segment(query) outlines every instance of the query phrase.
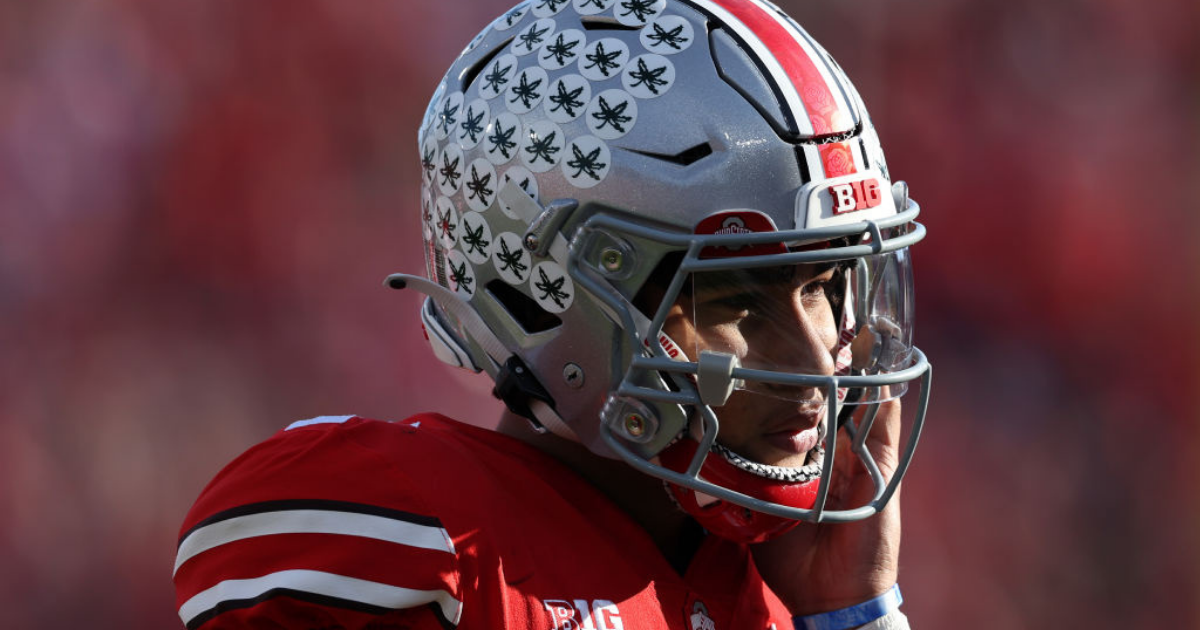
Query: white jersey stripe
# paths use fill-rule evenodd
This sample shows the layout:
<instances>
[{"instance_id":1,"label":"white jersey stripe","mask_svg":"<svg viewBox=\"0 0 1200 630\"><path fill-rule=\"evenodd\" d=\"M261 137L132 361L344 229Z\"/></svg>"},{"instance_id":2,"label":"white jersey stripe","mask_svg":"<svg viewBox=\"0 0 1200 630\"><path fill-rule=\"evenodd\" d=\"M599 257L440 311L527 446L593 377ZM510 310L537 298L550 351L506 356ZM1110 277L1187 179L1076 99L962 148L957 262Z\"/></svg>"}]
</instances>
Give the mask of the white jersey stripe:
<instances>
[{"instance_id":1,"label":"white jersey stripe","mask_svg":"<svg viewBox=\"0 0 1200 630\"><path fill-rule=\"evenodd\" d=\"M744 42L751 47L759 60L765 65L785 99L787 107L796 121L800 134L806 136L812 136L814 132L811 121L801 98L787 73L770 50L763 43L757 34L734 15L711 0L691 0L697 5L715 15L729 26Z\"/></svg>"},{"instance_id":2,"label":"white jersey stripe","mask_svg":"<svg viewBox=\"0 0 1200 630\"><path fill-rule=\"evenodd\" d=\"M294 422L284 429L284 431L311 425L333 423L338 424L343 423L356 416L353 415L346 415L344 416L322 416Z\"/></svg>"},{"instance_id":3,"label":"white jersey stripe","mask_svg":"<svg viewBox=\"0 0 1200 630\"><path fill-rule=\"evenodd\" d=\"M393 518L366 514L328 510L300 509L257 513L222 520L192 531L179 545L175 565L175 571L189 559L205 551L236 541L254 537L281 534L309 533L359 536L419 548L455 553L452 540L443 528L417 524Z\"/></svg>"},{"instance_id":4,"label":"white jersey stripe","mask_svg":"<svg viewBox=\"0 0 1200 630\"><path fill-rule=\"evenodd\" d=\"M279 588L335 598L366 605L389 609L403 609L434 603L438 605L444 617L457 625L461 612L462 603L445 590L416 590L324 572L297 569L277 572L256 578L224 581L193 596L179 608L179 615L186 626L194 619L226 602L255 599Z\"/></svg>"}]
</instances>

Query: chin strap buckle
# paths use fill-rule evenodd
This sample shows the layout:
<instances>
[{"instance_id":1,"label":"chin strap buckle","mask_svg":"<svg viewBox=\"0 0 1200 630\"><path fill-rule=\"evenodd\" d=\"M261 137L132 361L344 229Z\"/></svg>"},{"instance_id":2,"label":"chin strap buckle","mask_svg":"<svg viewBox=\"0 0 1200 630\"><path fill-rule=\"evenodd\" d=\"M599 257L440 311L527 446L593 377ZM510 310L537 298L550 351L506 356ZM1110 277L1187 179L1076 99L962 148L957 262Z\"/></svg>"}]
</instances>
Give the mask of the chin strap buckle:
<instances>
[{"instance_id":1,"label":"chin strap buckle","mask_svg":"<svg viewBox=\"0 0 1200 630\"><path fill-rule=\"evenodd\" d=\"M532 408L536 400L552 407L554 403L553 399L536 378L531 371L518 356L512 355L504 362L495 378L495 384L492 391L493 396L503 401L510 411L528 419L539 433L544 433L548 430L539 419Z\"/></svg>"}]
</instances>

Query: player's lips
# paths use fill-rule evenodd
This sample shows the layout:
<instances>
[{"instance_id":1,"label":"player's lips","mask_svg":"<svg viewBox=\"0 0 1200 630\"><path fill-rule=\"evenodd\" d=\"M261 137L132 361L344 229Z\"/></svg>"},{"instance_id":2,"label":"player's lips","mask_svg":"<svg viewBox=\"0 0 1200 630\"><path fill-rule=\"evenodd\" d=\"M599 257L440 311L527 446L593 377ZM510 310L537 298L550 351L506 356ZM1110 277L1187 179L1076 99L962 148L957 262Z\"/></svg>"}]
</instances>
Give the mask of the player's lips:
<instances>
[{"instance_id":1,"label":"player's lips","mask_svg":"<svg viewBox=\"0 0 1200 630\"><path fill-rule=\"evenodd\" d=\"M767 434L765 437L768 443L778 450L797 455L809 452L816 446L819 439L819 432L816 426L808 429L783 431Z\"/></svg>"},{"instance_id":2,"label":"player's lips","mask_svg":"<svg viewBox=\"0 0 1200 630\"><path fill-rule=\"evenodd\" d=\"M788 418L785 422L778 424L776 429L763 435L767 442L780 451L798 455L806 453L816 447L820 439L820 432L819 428L823 417L819 409L806 409Z\"/></svg>"}]
</instances>

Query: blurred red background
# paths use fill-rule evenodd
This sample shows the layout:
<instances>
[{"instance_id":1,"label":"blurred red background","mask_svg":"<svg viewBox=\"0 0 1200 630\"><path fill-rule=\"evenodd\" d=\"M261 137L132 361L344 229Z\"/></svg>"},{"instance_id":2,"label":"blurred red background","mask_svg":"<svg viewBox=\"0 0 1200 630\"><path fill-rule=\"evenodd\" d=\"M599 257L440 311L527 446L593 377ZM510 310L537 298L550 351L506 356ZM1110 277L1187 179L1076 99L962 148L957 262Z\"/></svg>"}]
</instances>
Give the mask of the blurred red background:
<instances>
[{"instance_id":1,"label":"blurred red background","mask_svg":"<svg viewBox=\"0 0 1200 630\"><path fill-rule=\"evenodd\" d=\"M485 381L435 363L418 330L416 297L381 288L387 272L420 270L416 130L429 93L457 53L509 0L151 1L0 1L0 623L3 627L177 628L170 576L178 524L207 479L238 453L297 418L348 413L395 419L434 409L485 425L499 414ZM845 66L871 108L895 176L909 181L931 235L917 250L919 341L937 368L927 432L905 491L906 534L902 578L915 628L1200 628L1200 452L1193 388L1200 386L1200 254L1191 239L1200 237L1200 9L1190 0L1134 4L1120 0L829 0L781 2Z\"/></svg>"}]
</instances>

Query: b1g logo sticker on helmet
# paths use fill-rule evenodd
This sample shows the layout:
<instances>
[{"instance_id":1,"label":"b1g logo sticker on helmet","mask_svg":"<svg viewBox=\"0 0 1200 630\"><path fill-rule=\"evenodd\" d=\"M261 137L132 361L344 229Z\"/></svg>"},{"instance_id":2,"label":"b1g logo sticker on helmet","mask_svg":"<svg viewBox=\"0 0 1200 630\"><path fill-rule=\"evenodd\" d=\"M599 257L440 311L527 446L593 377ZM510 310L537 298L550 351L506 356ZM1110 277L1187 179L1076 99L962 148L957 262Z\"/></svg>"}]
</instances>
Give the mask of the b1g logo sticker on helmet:
<instances>
[{"instance_id":1,"label":"b1g logo sticker on helmet","mask_svg":"<svg viewBox=\"0 0 1200 630\"><path fill-rule=\"evenodd\" d=\"M473 267L461 251L455 250L450 250L445 259L446 267L445 272L450 288L466 299L470 299L476 293L476 276Z\"/></svg>"},{"instance_id":2,"label":"b1g logo sticker on helmet","mask_svg":"<svg viewBox=\"0 0 1200 630\"><path fill-rule=\"evenodd\" d=\"M596 96L589 105L586 114L586 120L588 127L594 135L605 140L612 140L623 136L631 130L636 123L638 108L636 100L628 93L619 89L608 89Z\"/></svg>"},{"instance_id":3,"label":"b1g logo sticker on helmet","mask_svg":"<svg viewBox=\"0 0 1200 630\"><path fill-rule=\"evenodd\" d=\"M636 97L644 99L655 98L665 94L675 82L675 66L665 57L655 54L644 54L634 59L625 69L622 74L622 82L625 89Z\"/></svg>"},{"instance_id":4,"label":"b1g logo sticker on helmet","mask_svg":"<svg viewBox=\"0 0 1200 630\"><path fill-rule=\"evenodd\" d=\"M640 31L640 40L642 44L648 51L659 54L668 55L679 53L690 47L694 39L694 30L690 22L681 16L663 16L649 23Z\"/></svg>"},{"instance_id":5,"label":"b1g logo sticker on helmet","mask_svg":"<svg viewBox=\"0 0 1200 630\"><path fill-rule=\"evenodd\" d=\"M492 164L483 158L478 158L469 165L465 184L467 205L473 210L481 212L487 209L491 204L497 190L496 181L496 173Z\"/></svg>"},{"instance_id":6,"label":"b1g logo sticker on helmet","mask_svg":"<svg viewBox=\"0 0 1200 630\"><path fill-rule=\"evenodd\" d=\"M524 139L521 150L521 157L523 164L535 173L541 173L550 170L560 162L565 144L564 134L561 128L553 122L547 121L540 121L531 125Z\"/></svg>"},{"instance_id":7,"label":"b1g logo sticker on helmet","mask_svg":"<svg viewBox=\"0 0 1200 630\"><path fill-rule=\"evenodd\" d=\"M571 184L579 188L590 188L601 182L608 174L611 164L611 154L606 144L594 136L581 136L570 143L568 157L562 162L562 170L564 175Z\"/></svg>"},{"instance_id":8,"label":"b1g logo sticker on helmet","mask_svg":"<svg viewBox=\"0 0 1200 630\"><path fill-rule=\"evenodd\" d=\"M548 76L545 70L537 66L531 66L520 71L509 87L506 93L506 105L509 111L515 114L526 114L540 104L547 90Z\"/></svg>"},{"instance_id":9,"label":"b1g logo sticker on helmet","mask_svg":"<svg viewBox=\"0 0 1200 630\"><path fill-rule=\"evenodd\" d=\"M548 19L539 19L520 31L512 45L513 53L519 56L525 56L542 47L552 36L556 27L554 20Z\"/></svg>"},{"instance_id":10,"label":"b1g logo sticker on helmet","mask_svg":"<svg viewBox=\"0 0 1200 630\"><path fill-rule=\"evenodd\" d=\"M547 116L554 122L558 124L566 124L576 119L583 114L586 106L591 99L591 83L578 74L568 74L557 79L550 85L549 94L544 104Z\"/></svg>"},{"instance_id":11,"label":"b1g logo sticker on helmet","mask_svg":"<svg viewBox=\"0 0 1200 630\"><path fill-rule=\"evenodd\" d=\"M467 212L462 215L461 245L466 257L474 264L480 265L486 263L491 256L492 236L490 227L482 214L475 212Z\"/></svg>"},{"instance_id":12,"label":"b1g logo sticker on helmet","mask_svg":"<svg viewBox=\"0 0 1200 630\"><path fill-rule=\"evenodd\" d=\"M521 237L511 232L505 232L500 234L494 239L492 247L492 255L493 263L497 271L506 282L515 285L523 283L529 278L532 261L530 254L523 246Z\"/></svg>"},{"instance_id":13,"label":"b1g logo sticker on helmet","mask_svg":"<svg viewBox=\"0 0 1200 630\"><path fill-rule=\"evenodd\" d=\"M601 81L620 75L630 57L628 46L621 40L613 38L605 38L588 44L584 51L583 56L578 62L579 72L586 78L592 81Z\"/></svg>"},{"instance_id":14,"label":"b1g logo sticker on helmet","mask_svg":"<svg viewBox=\"0 0 1200 630\"><path fill-rule=\"evenodd\" d=\"M561 69L578 60L586 42L586 37L583 31L576 29L568 29L559 32L543 46L538 56L539 65L548 70L556 70Z\"/></svg>"},{"instance_id":15,"label":"b1g logo sticker on helmet","mask_svg":"<svg viewBox=\"0 0 1200 630\"><path fill-rule=\"evenodd\" d=\"M571 306L575 293L572 281L564 269L556 263L549 261L544 261L536 265L530 275L530 287L533 292L533 297L543 309L556 314L561 313Z\"/></svg>"},{"instance_id":16,"label":"b1g logo sticker on helmet","mask_svg":"<svg viewBox=\"0 0 1200 630\"><path fill-rule=\"evenodd\" d=\"M489 123L490 111L486 101L482 99L477 99L469 103L458 126L457 140L459 145L464 149L474 148L482 138L486 127Z\"/></svg>"},{"instance_id":17,"label":"b1g logo sticker on helmet","mask_svg":"<svg viewBox=\"0 0 1200 630\"><path fill-rule=\"evenodd\" d=\"M614 12L619 22L627 26L642 26L659 14L666 7L666 0L621 0Z\"/></svg>"},{"instance_id":18,"label":"b1g logo sticker on helmet","mask_svg":"<svg viewBox=\"0 0 1200 630\"><path fill-rule=\"evenodd\" d=\"M510 168L506 171L502 177L500 187L502 189L511 181L515 181L522 189L527 194L536 201L538 198L538 185L537 180L533 173L527 168L518 165ZM518 216L501 196L498 204L503 214L512 219L518 219Z\"/></svg>"},{"instance_id":19,"label":"b1g logo sticker on helmet","mask_svg":"<svg viewBox=\"0 0 1200 630\"><path fill-rule=\"evenodd\" d=\"M835 215L878 207L882 202L882 196L878 180L873 178L835 185L829 187L833 202L833 211Z\"/></svg>"},{"instance_id":20,"label":"b1g logo sticker on helmet","mask_svg":"<svg viewBox=\"0 0 1200 630\"><path fill-rule=\"evenodd\" d=\"M517 73L518 61L513 54L503 54L493 60L485 69L479 80L479 95L486 99L493 99L505 90Z\"/></svg>"}]
</instances>

